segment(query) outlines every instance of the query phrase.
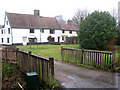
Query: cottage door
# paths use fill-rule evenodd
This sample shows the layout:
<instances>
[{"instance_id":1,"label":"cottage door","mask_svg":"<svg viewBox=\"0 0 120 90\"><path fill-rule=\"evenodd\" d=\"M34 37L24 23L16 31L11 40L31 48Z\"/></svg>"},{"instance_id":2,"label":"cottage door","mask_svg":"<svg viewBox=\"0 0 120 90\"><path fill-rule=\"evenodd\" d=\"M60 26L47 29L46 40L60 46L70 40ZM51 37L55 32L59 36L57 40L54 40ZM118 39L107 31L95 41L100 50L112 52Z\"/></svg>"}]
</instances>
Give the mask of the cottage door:
<instances>
[{"instance_id":1,"label":"cottage door","mask_svg":"<svg viewBox=\"0 0 120 90\"><path fill-rule=\"evenodd\" d=\"M58 37L58 43L60 43L60 37Z\"/></svg>"}]
</instances>

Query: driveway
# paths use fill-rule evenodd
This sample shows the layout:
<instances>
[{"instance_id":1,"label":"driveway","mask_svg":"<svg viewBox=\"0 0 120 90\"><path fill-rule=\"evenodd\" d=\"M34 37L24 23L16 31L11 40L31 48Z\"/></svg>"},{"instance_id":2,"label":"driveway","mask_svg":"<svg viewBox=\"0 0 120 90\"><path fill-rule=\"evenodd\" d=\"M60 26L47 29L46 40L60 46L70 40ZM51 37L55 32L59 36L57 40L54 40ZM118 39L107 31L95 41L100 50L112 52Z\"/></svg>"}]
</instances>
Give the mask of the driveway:
<instances>
[{"instance_id":1,"label":"driveway","mask_svg":"<svg viewBox=\"0 0 120 90\"><path fill-rule=\"evenodd\" d=\"M88 69L83 67L70 64L65 63L58 61L53 62L55 63L55 78L59 83L60 81L61 86L65 87L66 88L118 88L118 74L114 73L107 72L103 71L94 70Z\"/></svg>"}]
</instances>

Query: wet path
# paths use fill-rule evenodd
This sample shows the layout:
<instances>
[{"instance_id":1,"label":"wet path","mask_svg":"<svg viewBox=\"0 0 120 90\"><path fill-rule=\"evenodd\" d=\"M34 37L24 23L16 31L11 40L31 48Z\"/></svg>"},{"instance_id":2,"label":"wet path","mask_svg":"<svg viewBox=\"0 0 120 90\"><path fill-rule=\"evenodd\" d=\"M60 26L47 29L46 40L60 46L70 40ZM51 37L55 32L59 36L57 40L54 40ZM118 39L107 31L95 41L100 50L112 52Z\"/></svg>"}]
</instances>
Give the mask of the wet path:
<instances>
[{"instance_id":1,"label":"wet path","mask_svg":"<svg viewBox=\"0 0 120 90\"><path fill-rule=\"evenodd\" d=\"M117 88L118 86L118 76L114 73L105 72L101 71L93 70L78 66L70 64L63 63L58 61L55 61L55 79L59 82L60 82L63 87L68 88Z\"/></svg>"}]
</instances>

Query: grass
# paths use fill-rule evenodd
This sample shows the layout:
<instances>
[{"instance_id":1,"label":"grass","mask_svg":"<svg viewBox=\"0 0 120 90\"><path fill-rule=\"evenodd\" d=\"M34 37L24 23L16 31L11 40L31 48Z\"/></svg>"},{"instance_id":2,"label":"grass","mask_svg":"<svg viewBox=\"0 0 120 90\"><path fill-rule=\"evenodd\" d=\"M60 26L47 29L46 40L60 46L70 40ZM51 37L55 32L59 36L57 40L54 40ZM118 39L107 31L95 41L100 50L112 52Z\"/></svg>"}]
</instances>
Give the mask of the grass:
<instances>
[{"instance_id":1,"label":"grass","mask_svg":"<svg viewBox=\"0 0 120 90\"><path fill-rule=\"evenodd\" d=\"M31 49L29 45L25 46L16 46L21 49L19 50L23 50L28 52L29 51L33 52L31 53L34 54L48 58L50 57L54 57L55 60L61 60L61 47L66 48L71 48L78 49L79 47L79 45L33 45L32 44ZM120 66L120 63L118 63L118 58L120 57L119 54L120 56L120 51L116 51L115 54L116 62L115 60L116 65L115 68L120 69L119 64ZM73 59L74 61L74 59L71 57L69 58L73 60L71 60L67 61L72 63L73 62L74 63ZM89 68L92 68L88 65L81 65ZM115 46L115 48L119 48L120 50L120 46ZM110 51L106 51L104 52L108 52ZM99 50L94 50L97 51ZM72 52L71 55L72 56ZM103 59L102 61L104 61Z\"/></svg>"},{"instance_id":2,"label":"grass","mask_svg":"<svg viewBox=\"0 0 120 90\"><path fill-rule=\"evenodd\" d=\"M54 57L55 60L61 60L61 47L68 48L74 48L78 49L79 47L79 45L33 45L32 44L31 49L29 45L25 46L18 46L16 47L21 49L19 50L23 50L28 52L29 51L33 52L31 53L33 54L45 57L49 58L50 57Z\"/></svg>"}]
</instances>

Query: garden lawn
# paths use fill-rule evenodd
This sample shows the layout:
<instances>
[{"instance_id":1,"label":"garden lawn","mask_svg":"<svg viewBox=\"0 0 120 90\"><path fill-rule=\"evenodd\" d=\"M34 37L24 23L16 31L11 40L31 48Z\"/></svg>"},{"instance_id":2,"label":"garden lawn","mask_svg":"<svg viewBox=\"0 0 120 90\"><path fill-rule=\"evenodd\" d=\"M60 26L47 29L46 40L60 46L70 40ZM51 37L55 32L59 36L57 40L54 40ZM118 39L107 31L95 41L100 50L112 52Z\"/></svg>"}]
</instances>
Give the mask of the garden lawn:
<instances>
[{"instance_id":1,"label":"garden lawn","mask_svg":"<svg viewBox=\"0 0 120 90\"><path fill-rule=\"evenodd\" d=\"M78 49L79 47L79 45L32 45L30 49L30 45L26 45L28 46L17 46L17 48L19 48L21 50L28 51L26 52L31 51L32 53L33 54L41 56L48 58L50 57L54 57L54 59L59 60L61 60L61 47L68 48L73 48Z\"/></svg>"}]
</instances>

